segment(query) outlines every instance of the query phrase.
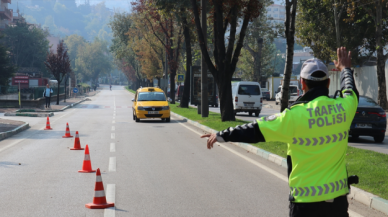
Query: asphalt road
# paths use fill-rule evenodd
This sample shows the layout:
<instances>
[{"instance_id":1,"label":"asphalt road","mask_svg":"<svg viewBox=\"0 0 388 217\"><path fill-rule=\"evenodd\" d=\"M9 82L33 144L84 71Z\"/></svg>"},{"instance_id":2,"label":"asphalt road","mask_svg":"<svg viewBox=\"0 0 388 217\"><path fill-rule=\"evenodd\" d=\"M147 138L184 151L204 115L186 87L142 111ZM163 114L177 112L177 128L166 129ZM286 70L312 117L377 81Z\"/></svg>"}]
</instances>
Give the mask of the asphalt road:
<instances>
[{"instance_id":1,"label":"asphalt road","mask_svg":"<svg viewBox=\"0 0 388 217\"><path fill-rule=\"evenodd\" d=\"M0 204L1 216L118 216L272 216L276 217L288 215L288 189L285 169L235 146L231 144L217 146L212 150L207 150L205 140L198 137L203 132L181 120L173 118L170 124L156 120L148 120L137 123L132 120L131 99L134 97L120 86L113 86L112 91L105 85L103 90L92 99L56 115L50 119L53 131L44 131L45 118L5 117L10 119L29 121L32 127L28 130L0 142ZM91 203L94 196L95 174L78 173L82 166L85 152L68 150L73 146L74 138L62 138L68 121L72 135L79 131L82 148L88 143L93 170L100 167L108 201L115 202L116 207L105 210L91 210L84 207L85 203ZM379 217L384 215L354 201L350 201L351 216L366 216Z\"/></svg>"}]
</instances>

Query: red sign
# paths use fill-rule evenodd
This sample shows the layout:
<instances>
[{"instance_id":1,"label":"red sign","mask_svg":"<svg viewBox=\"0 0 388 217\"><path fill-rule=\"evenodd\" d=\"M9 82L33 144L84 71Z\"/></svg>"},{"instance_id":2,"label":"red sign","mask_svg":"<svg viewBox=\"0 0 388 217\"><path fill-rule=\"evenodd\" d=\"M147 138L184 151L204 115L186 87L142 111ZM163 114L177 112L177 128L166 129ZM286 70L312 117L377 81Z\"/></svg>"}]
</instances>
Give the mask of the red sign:
<instances>
[{"instance_id":1,"label":"red sign","mask_svg":"<svg viewBox=\"0 0 388 217\"><path fill-rule=\"evenodd\" d=\"M14 80L15 83L19 83L24 84L22 83L27 84L29 83L29 80Z\"/></svg>"},{"instance_id":2,"label":"red sign","mask_svg":"<svg viewBox=\"0 0 388 217\"><path fill-rule=\"evenodd\" d=\"M27 76L15 76L14 79L29 79L29 77Z\"/></svg>"}]
</instances>

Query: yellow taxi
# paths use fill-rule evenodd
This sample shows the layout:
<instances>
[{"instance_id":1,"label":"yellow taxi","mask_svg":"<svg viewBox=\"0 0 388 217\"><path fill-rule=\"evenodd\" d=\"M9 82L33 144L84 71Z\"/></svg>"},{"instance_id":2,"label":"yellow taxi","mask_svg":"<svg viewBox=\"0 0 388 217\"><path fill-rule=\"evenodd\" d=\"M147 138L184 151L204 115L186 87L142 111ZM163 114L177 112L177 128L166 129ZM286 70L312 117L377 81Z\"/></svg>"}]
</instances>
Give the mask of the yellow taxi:
<instances>
[{"instance_id":1,"label":"yellow taxi","mask_svg":"<svg viewBox=\"0 0 388 217\"><path fill-rule=\"evenodd\" d=\"M132 98L133 104L133 119L138 123L140 119L155 118L160 118L165 121L170 123L170 108L165 94L162 89L153 87L142 87L144 88L139 88L136 92L134 100Z\"/></svg>"}]
</instances>

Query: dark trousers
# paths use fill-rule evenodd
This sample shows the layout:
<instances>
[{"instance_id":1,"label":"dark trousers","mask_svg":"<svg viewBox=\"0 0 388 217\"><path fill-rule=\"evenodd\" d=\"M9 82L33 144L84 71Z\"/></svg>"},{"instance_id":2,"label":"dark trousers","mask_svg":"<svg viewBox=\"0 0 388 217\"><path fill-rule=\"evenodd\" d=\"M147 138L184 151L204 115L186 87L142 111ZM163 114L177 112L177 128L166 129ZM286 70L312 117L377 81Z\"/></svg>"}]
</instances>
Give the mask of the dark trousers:
<instances>
[{"instance_id":1,"label":"dark trousers","mask_svg":"<svg viewBox=\"0 0 388 217\"><path fill-rule=\"evenodd\" d=\"M50 105L50 98L52 97L45 97L46 107L47 109Z\"/></svg>"},{"instance_id":2,"label":"dark trousers","mask_svg":"<svg viewBox=\"0 0 388 217\"><path fill-rule=\"evenodd\" d=\"M313 217L311 216L318 217L349 217L348 211L348 207L349 205L346 196L341 196L336 198L335 198L333 202L325 202L303 203L293 203L291 202L289 206L290 210L289 216L292 217Z\"/></svg>"}]
</instances>

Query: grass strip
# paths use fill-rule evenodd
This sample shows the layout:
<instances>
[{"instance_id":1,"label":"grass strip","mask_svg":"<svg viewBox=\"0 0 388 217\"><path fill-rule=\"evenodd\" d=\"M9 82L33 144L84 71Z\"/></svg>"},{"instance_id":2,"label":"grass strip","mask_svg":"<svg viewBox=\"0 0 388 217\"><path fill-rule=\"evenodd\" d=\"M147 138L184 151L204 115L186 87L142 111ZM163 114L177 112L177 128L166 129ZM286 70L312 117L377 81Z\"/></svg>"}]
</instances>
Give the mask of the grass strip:
<instances>
[{"instance_id":1,"label":"grass strip","mask_svg":"<svg viewBox=\"0 0 388 217\"><path fill-rule=\"evenodd\" d=\"M361 181L355 186L385 199L388 199L388 175L388 155L368 150L360 149L348 146L346 160L348 172L349 175L358 175ZM246 123L247 121L240 120L224 122L221 121L221 117L219 113L209 112L209 118L203 118L197 114L197 109L192 107L188 108L184 108L176 107L180 104L170 104L171 111L206 126L219 131L227 128ZM287 144L280 142L265 142L261 143L252 144L252 145L280 156L286 158L287 154Z\"/></svg>"},{"instance_id":2,"label":"grass strip","mask_svg":"<svg viewBox=\"0 0 388 217\"><path fill-rule=\"evenodd\" d=\"M136 94L136 91L129 88L127 87L129 86L125 86L125 90L126 89L130 92L134 94Z\"/></svg>"}]
</instances>

